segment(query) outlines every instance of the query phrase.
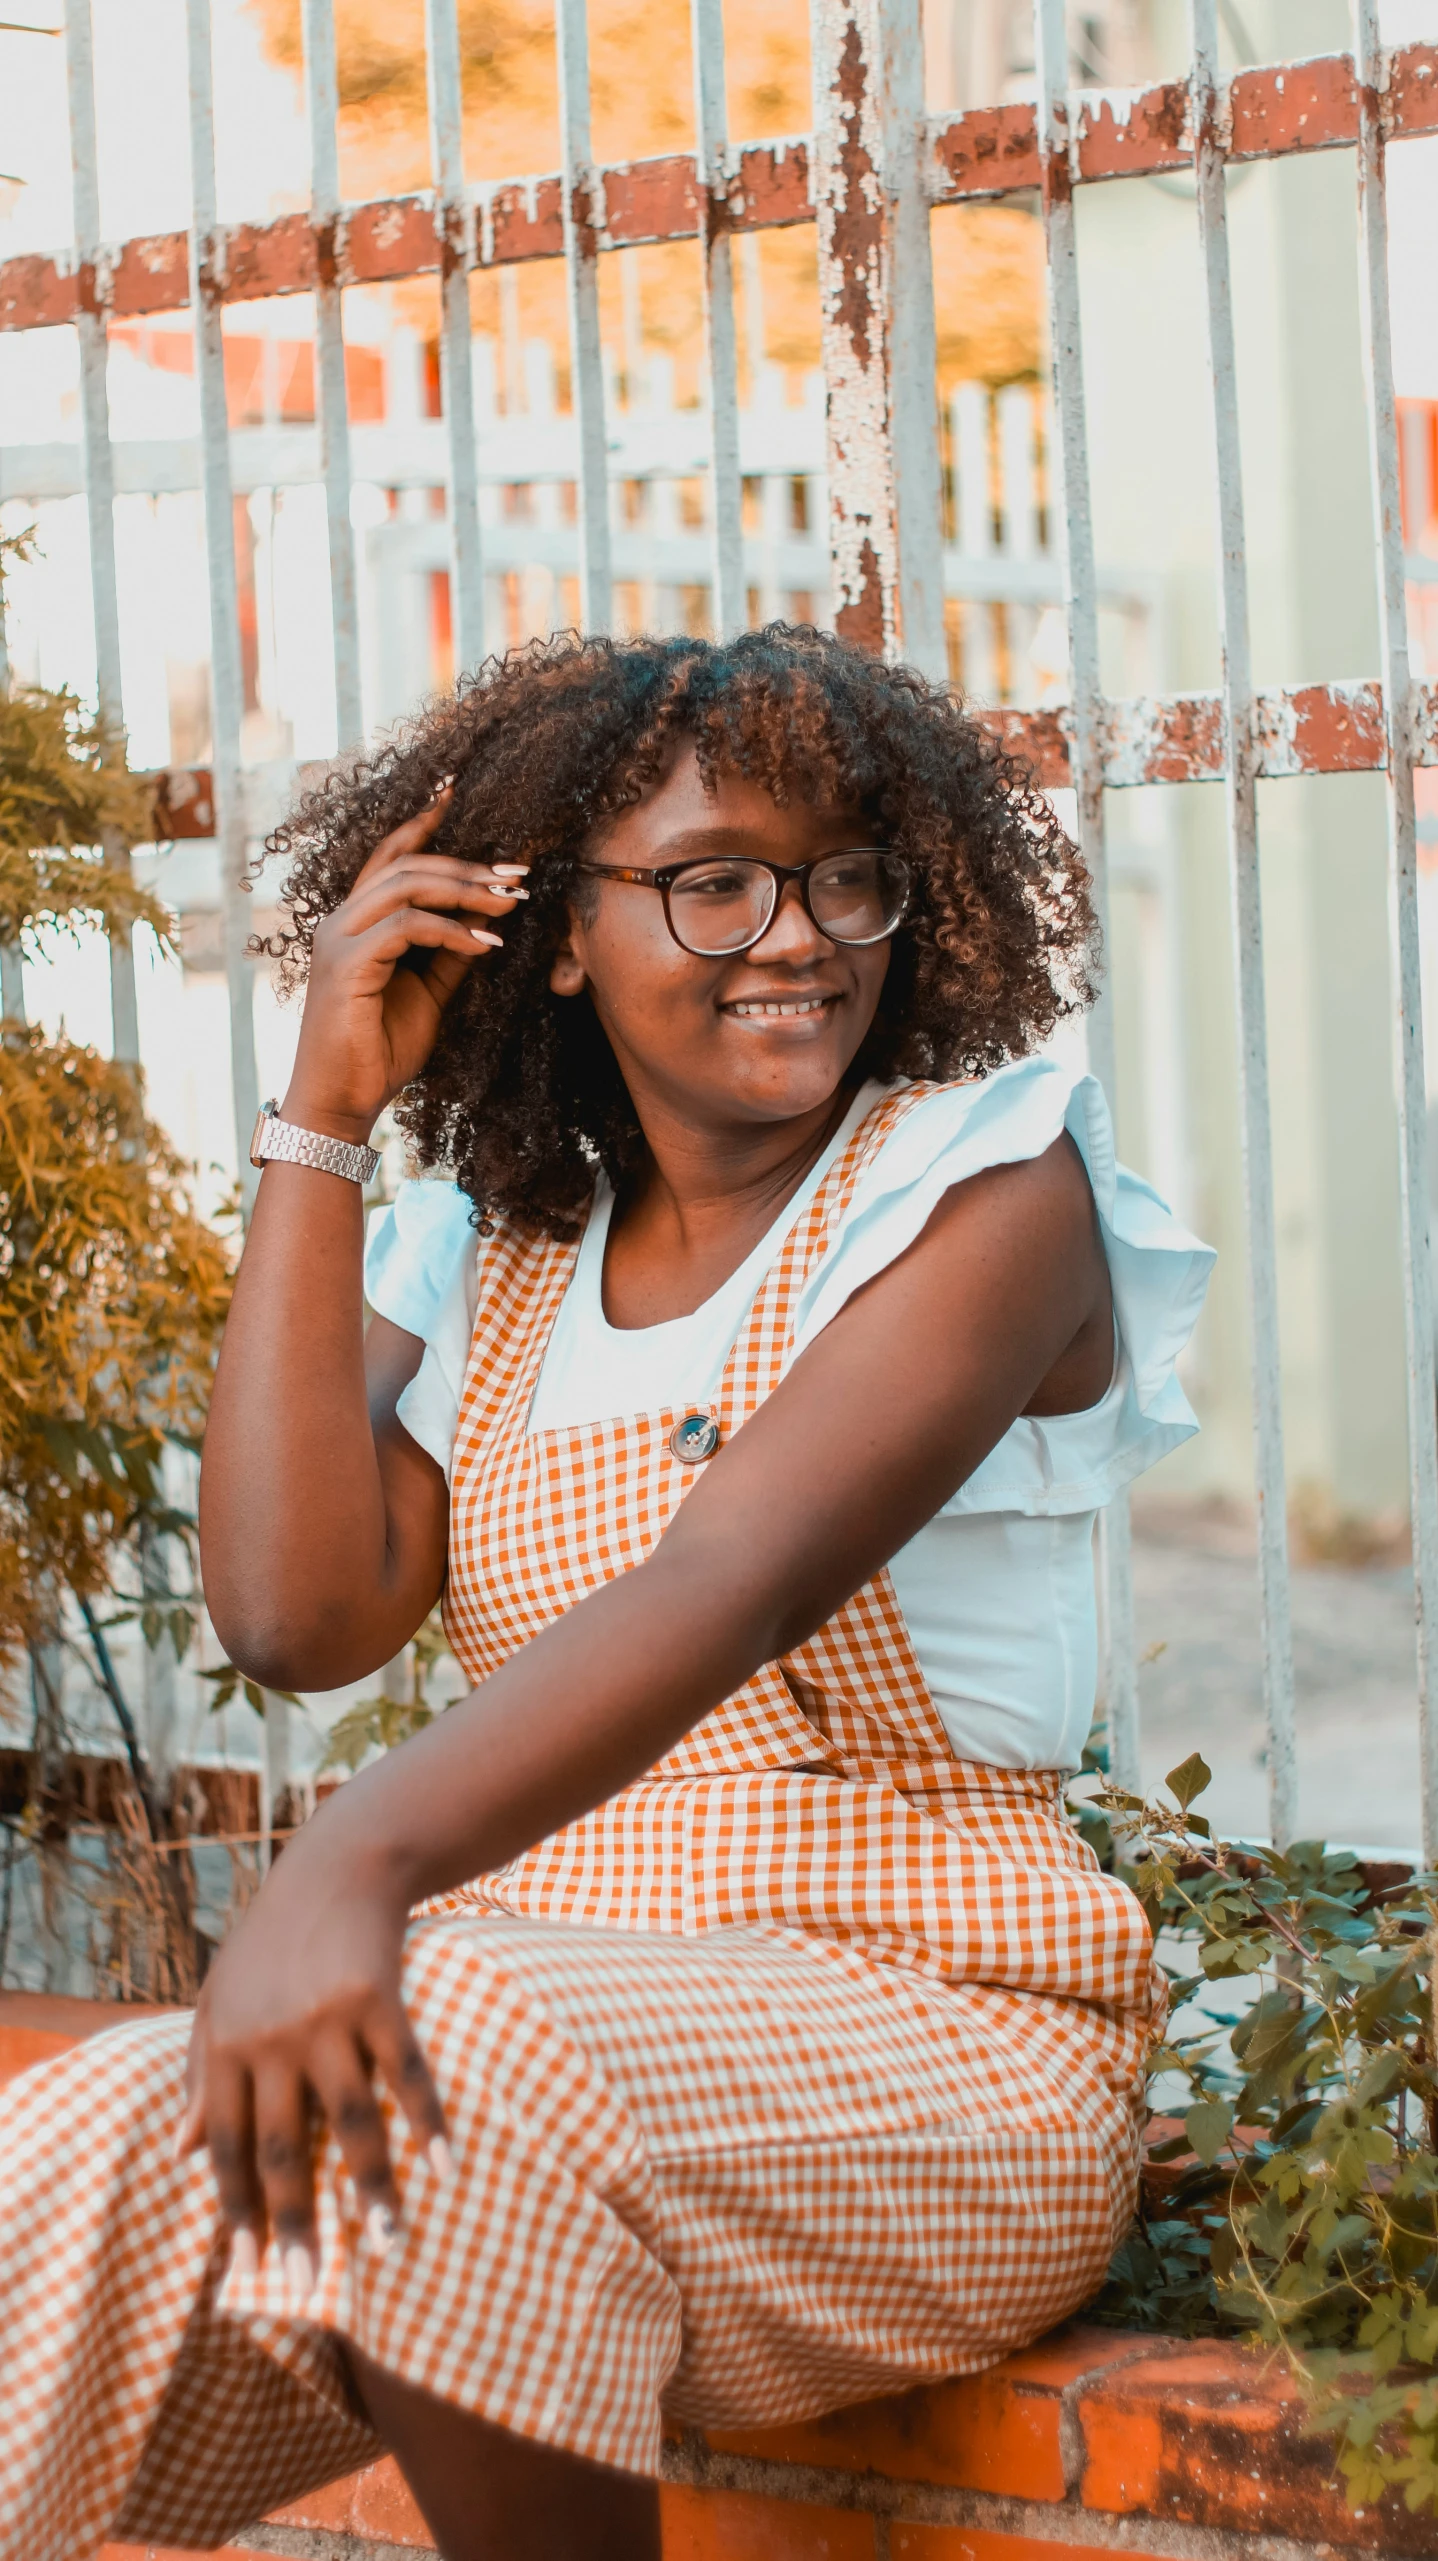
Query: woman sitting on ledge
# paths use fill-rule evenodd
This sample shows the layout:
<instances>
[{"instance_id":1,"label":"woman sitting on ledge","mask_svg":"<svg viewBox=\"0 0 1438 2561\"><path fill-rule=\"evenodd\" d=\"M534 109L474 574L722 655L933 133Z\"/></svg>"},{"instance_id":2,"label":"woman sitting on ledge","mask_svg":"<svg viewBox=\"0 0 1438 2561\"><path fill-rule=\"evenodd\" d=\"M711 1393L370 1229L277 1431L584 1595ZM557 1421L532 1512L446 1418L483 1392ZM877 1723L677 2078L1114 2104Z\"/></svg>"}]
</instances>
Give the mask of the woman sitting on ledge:
<instances>
[{"instance_id":1,"label":"woman sitting on ledge","mask_svg":"<svg viewBox=\"0 0 1438 2561\"><path fill-rule=\"evenodd\" d=\"M554 642L489 666L352 776L333 776L279 833L291 864L282 972L309 985L294 1078L256 1143L267 1155L214 1397L202 1492L206 1597L223 1644L260 1682L324 1691L397 1656L439 1598L471 1695L332 1797L286 1851L212 1968L196 2017L134 2021L22 2080L0 2100L0 2556L75 2561L105 2538L207 2546L388 2446L449 2561L653 2561L662 2426L774 2424L990 2364L1084 2302L1130 2212L1153 1979L1145 1919L1064 1820L1059 1775L1078 1762L1095 1695L1092 1522L1108 1496L1194 1428L1172 1366L1200 1306L1210 1257L1115 1160L1100 1089L1036 1049L1089 996L1093 922L1080 862L1027 780L945 691L812 632L779 627L735 641ZM373 1232L362 1299L362 1189L373 1122L394 1102L422 1168Z\"/></svg>"}]
</instances>

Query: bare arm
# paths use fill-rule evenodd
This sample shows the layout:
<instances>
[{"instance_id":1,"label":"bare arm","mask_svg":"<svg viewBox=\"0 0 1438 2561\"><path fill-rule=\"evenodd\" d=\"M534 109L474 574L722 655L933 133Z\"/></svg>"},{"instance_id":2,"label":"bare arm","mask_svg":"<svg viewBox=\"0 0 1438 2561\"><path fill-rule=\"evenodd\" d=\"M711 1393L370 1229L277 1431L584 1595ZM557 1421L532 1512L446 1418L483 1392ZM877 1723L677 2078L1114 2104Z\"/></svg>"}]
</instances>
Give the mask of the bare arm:
<instances>
[{"instance_id":1,"label":"bare arm","mask_svg":"<svg viewBox=\"0 0 1438 2561\"><path fill-rule=\"evenodd\" d=\"M518 1653L465 1702L332 1798L287 1852L212 1971L194 2057L190 2139L209 2136L226 2211L237 2228L256 2229L267 2215L283 2237L304 2247L313 2215L307 2108L316 2101L337 2127L360 2194L383 2212L396 2202L384 2131L369 2079L376 2062L425 2141L443 2131L438 2103L399 2000L404 1917L420 1897L492 1869L625 1786L760 1665L800 1643L932 1516L1025 1407L1077 1335L1109 1325L1107 1278L1086 1179L1073 1147L1063 1139L1036 1163L996 1168L946 1195L918 1242L852 1300L694 1487L649 1561L591 1595Z\"/></svg>"},{"instance_id":2,"label":"bare arm","mask_svg":"<svg viewBox=\"0 0 1438 2561\"><path fill-rule=\"evenodd\" d=\"M362 1320L363 1204L356 1184L303 1166L272 1162L263 1173L225 1336L206 1435L201 1493L201 1538L206 1600L222 1643L248 1674L281 1687L325 1689L362 1676L392 1658L431 1609L443 1582L448 1504L442 1473L397 1424L394 1405L422 1355L418 1339L377 1318L365 1343ZM443 1008L516 895L491 871L425 850L448 805L444 794L431 810L397 830L376 849L346 902L319 926L299 1050L283 1114L305 1127L363 1143L386 1102L417 1073L432 1047ZM428 949L427 967L398 966L409 953Z\"/></svg>"},{"instance_id":3,"label":"bare arm","mask_svg":"<svg viewBox=\"0 0 1438 2561\"><path fill-rule=\"evenodd\" d=\"M262 1180L229 1323L206 1436L201 1514L206 1600L222 1644L249 1675L281 1688L331 1688L371 1672L398 1652L431 1609L443 1584L448 1493L442 1472L397 1423L394 1405L422 1357L422 1342L378 1317L363 1331L362 1205L357 1186L306 1168L271 1164Z\"/></svg>"}]
</instances>

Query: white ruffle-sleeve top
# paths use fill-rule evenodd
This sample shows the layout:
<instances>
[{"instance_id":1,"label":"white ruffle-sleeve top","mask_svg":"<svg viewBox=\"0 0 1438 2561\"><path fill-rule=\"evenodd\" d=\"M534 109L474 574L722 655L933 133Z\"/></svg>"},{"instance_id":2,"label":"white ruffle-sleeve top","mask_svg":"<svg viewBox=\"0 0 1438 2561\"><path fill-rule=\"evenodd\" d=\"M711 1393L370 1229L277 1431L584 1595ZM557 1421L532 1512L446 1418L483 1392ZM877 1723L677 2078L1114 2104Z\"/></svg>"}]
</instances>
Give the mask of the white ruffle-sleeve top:
<instances>
[{"instance_id":1,"label":"white ruffle-sleeve top","mask_svg":"<svg viewBox=\"0 0 1438 2561\"><path fill-rule=\"evenodd\" d=\"M792 1357L797 1357L855 1292L916 1239L945 1190L988 1167L1037 1157L1067 1128L1088 1168L1111 1274L1116 1326L1116 1366L1106 1395L1079 1414L1019 1418L951 1499L890 1561L891 1578L931 1695L958 1757L1014 1768L1076 1768L1091 1723L1098 1661L1091 1528L1111 1495L1198 1429L1174 1366L1201 1308L1214 1253L1183 1229L1154 1190L1115 1160L1111 1122L1099 1083L1045 1058L1027 1058L963 1087L939 1087L900 1121L864 1175L799 1304ZM544 1360L529 1422L536 1431L710 1400L761 1280L836 1156L885 1089L871 1083L861 1091L829 1147L745 1262L692 1314L641 1330L612 1328L602 1310L602 1270L614 1194L602 1176ZM364 1281L372 1308L425 1343L421 1366L398 1402L399 1420L448 1473L476 1309L477 1259L470 1200L454 1184L412 1181L371 1222Z\"/></svg>"}]
</instances>

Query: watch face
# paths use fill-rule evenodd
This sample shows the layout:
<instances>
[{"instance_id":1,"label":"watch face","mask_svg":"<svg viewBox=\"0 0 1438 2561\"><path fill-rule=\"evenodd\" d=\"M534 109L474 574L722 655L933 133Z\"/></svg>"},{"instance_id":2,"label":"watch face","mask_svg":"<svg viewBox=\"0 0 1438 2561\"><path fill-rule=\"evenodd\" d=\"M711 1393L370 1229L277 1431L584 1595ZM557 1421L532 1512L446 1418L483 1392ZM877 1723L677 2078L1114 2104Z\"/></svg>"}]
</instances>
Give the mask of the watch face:
<instances>
[{"instance_id":1,"label":"watch face","mask_svg":"<svg viewBox=\"0 0 1438 2561\"><path fill-rule=\"evenodd\" d=\"M273 1116L273 1104L263 1104L258 1112L250 1145L249 1160L253 1166L260 1166L267 1160L262 1145L268 1122Z\"/></svg>"}]
</instances>

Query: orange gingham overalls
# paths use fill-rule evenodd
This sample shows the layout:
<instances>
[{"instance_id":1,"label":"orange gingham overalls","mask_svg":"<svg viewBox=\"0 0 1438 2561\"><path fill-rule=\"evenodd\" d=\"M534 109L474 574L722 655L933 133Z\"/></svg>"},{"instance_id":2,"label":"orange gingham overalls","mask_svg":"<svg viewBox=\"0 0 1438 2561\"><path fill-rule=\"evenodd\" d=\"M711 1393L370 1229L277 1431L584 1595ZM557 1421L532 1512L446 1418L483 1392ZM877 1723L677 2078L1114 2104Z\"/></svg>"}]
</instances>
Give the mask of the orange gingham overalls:
<instances>
[{"instance_id":1,"label":"orange gingham overalls","mask_svg":"<svg viewBox=\"0 0 1438 2561\"><path fill-rule=\"evenodd\" d=\"M1097 2283L1132 2204L1140 2070L1153 2001L1150 1938L1137 1903L1102 1874L1062 1817L1057 1778L953 1761L884 1571L792 1656L762 1668L634 1786L503 1870L427 1907L408 1935L405 1993L446 2107L460 2175L442 2188L397 2125L403 2238L383 2260L366 2247L353 2191L328 2139L319 2166L320 2279L301 2321L270 2250L255 2280L224 2279L206 2163L170 2166L188 2021L139 2021L25 2077L0 2098L0 2561L80 2561L107 2532L190 2545L217 2540L375 2451L348 2404L330 2330L405 2378L537 2439L636 2472L657 2469L661 2422L773 2423L991 2362L1076 2307ZM479 1308L455 1449L447 1623L457 1659L478 1682L553 1617L650 1552L694 1476L670 1452L671 1411L531 1435L528 1410L576 1248L503 1230L482 1249ZM714 1404L726 1440L779 1380L798 1294L868 1162L921 1090L883 1099L832 1167L760 1289Z\"/></svg>"}]
</instances>

